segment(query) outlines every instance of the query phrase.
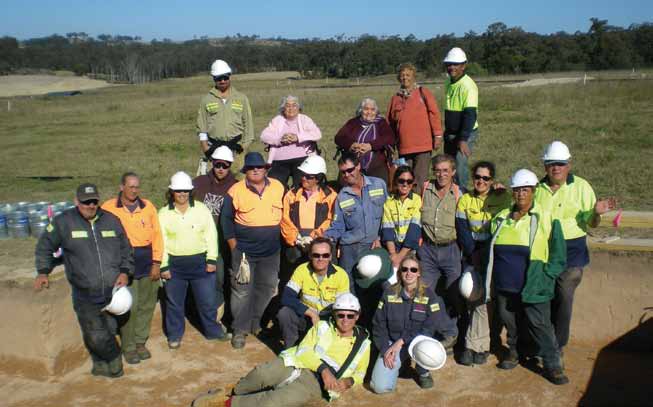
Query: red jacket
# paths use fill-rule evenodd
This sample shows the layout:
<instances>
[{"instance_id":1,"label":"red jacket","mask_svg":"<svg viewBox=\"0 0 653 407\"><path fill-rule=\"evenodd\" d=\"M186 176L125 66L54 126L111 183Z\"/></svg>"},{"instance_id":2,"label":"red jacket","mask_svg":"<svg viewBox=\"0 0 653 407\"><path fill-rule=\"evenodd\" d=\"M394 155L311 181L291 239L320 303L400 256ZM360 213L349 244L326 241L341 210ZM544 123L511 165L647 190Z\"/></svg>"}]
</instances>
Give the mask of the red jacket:
<instances>
[{"instance_id":1,"label":"red jacket","mask_svg":"<svg viewBox=\"0 0 653 407\"><path fill-rule=\"evenodd\" d=\"M387 117L390 124L398 138L398 150L401 155L431 151L433 147L433 137L443 135L440 114L436 101L432 93L426 87L417 87L407 97L398 92L391 99Z\"/></svg>"}]
</instances>

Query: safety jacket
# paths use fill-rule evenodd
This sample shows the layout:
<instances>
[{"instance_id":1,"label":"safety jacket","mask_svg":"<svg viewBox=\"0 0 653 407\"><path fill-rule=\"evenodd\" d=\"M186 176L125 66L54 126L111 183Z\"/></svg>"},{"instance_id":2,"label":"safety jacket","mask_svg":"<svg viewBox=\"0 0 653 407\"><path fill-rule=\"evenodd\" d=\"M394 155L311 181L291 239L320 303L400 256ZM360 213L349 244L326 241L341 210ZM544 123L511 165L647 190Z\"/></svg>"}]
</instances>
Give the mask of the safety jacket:
<instances>
[{"instance_id":1,"label":"safety jacket","mask_svg":"<svg viewBox=\"0 0 653 407\"><path fill-rule=\"evenodd\" d=\"M132 250L119 218L108 212L98 208L95 218L88 220L81 216L77 208L72 208L56 216L39 239L35 251L36 270L40 274L51 274L56 259L52 255L59 247L63 249L66 276L71 286L74 297L96 302L108 302L112 295L112 289L120 273L133 275L133 261Z\"/></svg>"},{"instance_id":2,"label":"safety jacket","mask_svg":"<svg viewBox=\"0 0 653 407\"><path fill-rule=\"evenodd\" d=\"M476 83L467 75L465 74L453 83L449 76L445 81L445 136L454 135L456 139L465 141L469 139L472 131L478 128L477 116L478 102L478 89Z\"/></svg>"},{"instance_id":3,"label":"safety jacket","mask_svg":"<svg viewBox=\"0 0 653 407\"><path fill-rule=\"evenodd\" d=\"M398 250L403 247L407 247L414 250L418 250L421 233L421 211L422 201L419 195L411 192L404 201L397 197L392 195L385 201L382 222L382 230L381 237L383 242L390 241L394 242Z\"/></svg>"},{"instance_id":4,"label":"safety jacket","mask_svg":"<svg viewBox=\"0 0 653 407\"><path fill-rule=\"evenodd\" d=\"M197 124L197 132L206 134L210 137L218 140L227 142L237 136L242 135L241 144L245 146L249 145L254 139L253 119L249 102L247 96L236 90L232 85L229 89L229 94L224 102L220 97L217 89L213 88L203 97L198 111Z\"/></svg>"},{"instance_id":5,"label":"safety jacket","mask_svg":"<svg viewBox=\"0 0 653 407\"><path fill-rule=\"evenodd\" d=\"M453 337L458 333L455 324L448 315L443 300L431 288L423 286L418 287L416 295L412 298L407 295L399 283L385 289L373 318L373 341L382 356L396 340L403 339L405 347L418 335L425 335L431 337L437 332L444 337Z\"/></svg>"},{"instance_id":6,"label":"safety jacket","mask_svg":"<svg viewBox=\"0 0 653 407\"><path fill-rule=\"evenodd\" d=\"M303 369L308 369L318 374L324 369L328 368L335 372L339 371L351 352L357 336L347 337L340 336L334 322L321 320L317 325L311 327L300 344L284 351L279 355L283 360L285 366ZM369 362L371 342L364 328L356 326L357 334L365 336L362 344L340 378L352 378L355 385L362 385ZM329 399L333 400L339 397L340 393L333 391L328 391Z\"/></svg>"},{"instance_id":7,"label":"safety jacket","mask_svg":"<svg viewBox=\"0 0 653 407\"><path fill-rule=\"evenodd\" d=\"M333 221L330 227L325 233L325 237L340 241L340 244L350 245L356 243L372 243L379 237L383 212L383 206L388 196L385 182L379 178L367 176L363 176L364 180L360 197L349 187L344 187L339 193L335 203L335 212Z\"/></svg>"},{"instance_id":8,"label":"safety jacket","mask_svg":"<svg viewBox=\"0 0 653 407\"><path fill-rule=\"evenodd\" d=\"M550 212L544 210L541 206L534 204L527 214L518 221L530 226L526 237L518 233L511 233L516 223L510 216L512 208L505 209L496 215L491 224L492 240L490 244L487 264L488 286L491 282L494 263L494 250L496 245L513 245L530 247L528 264L525 276L525 283L521 292L521 298L524 303L542 303L553 299L556 279L566 268L566 245L559 220L553 219ZM536 228L535 232L531 231L534 226Z\"/></svg>"},{"instance_id":9,"label":"safety jacket","mask_svg":"<svg viewBox=\"0 0 653 407\"><path fill-rule=\"evenodd\" d=\"M340 267L336 265L330 264L324 278L320 283L311 267L310 262L306 262L297 267L293 273L284 290L281 301L283 305L292 308L298 315L303 316L307 309L310 308L319 312L328 306L334 303L337 296L341 294L349 292L349 278L347 273Z\"/></svg>"},{"instance_id":10,"label":"safety jacket","mask_svg":"<svg viewBox=\"0 0 653 407\"><path fill-rule=\"evenodd\" d=\"M294 246L298 235L307 236L314 232L314 237L321 236L330 227L333 217L333 206L338 194L330 187L326 186L320 188L307 199L305 197L303 188L299 187L291 189L285 194L283 201L283 213L280 225L281 227L281 233L286 243L290 246Z\"/></svg>"},{"instance_id":11,"label":"safety jacket","mask_svg":"<svg viewBox=\"0 0 653 407\"><path fill-rule=\"evenodd\" d=\"M482 197L473 192L468 192L461 197L457 205L456 218L456 233L458 242L465 256L470 256L476 247L476 243L487 242L491 238L490 229L490 222L493 216L502 210L510 207L512 202L512 197L506 190L501 191L492 191Z\"/></svg>"}]
</instances>

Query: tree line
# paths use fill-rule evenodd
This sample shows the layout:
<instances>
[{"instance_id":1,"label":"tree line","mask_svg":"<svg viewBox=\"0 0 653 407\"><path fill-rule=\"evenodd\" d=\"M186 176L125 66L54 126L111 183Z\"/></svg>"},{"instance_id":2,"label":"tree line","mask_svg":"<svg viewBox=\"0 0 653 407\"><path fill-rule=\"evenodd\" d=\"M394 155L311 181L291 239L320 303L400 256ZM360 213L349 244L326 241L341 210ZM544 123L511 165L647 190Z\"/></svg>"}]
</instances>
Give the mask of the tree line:
<instances>
[{"instance_id":1,"label":"tree line","mask_svg":"<svg viewBox=\"0 0 653 407\"><path fill-rule=\"evenodd\" d=\"M345 78L372 76L393 73L401 62L413 62L419 70L431 74L442 72L442 58L451 47L458 46L465 50L470 62L469 71L475 75L494 74L510 74L578 70L618 69L653 66L653 23L634 24L626 28L609 25L607 20L592 18L587 32L543 34L527 32L520 27L509 27L500 22L489 25L484 33L467 32L462 38L448 33L422 41L413 36L373 36L347 37L343 35L327 39L262 39L257 36L236 36L214 39L206 37L180 42L167 39L144 42L137 36L101 34L94 38L82 31L20 41L11 37L0 37L0 74L17 73L32 69L65 70L118 82L139 83L173 77L184 77L207 71L211 62L218 58L227 60L237 73L295 70L308 78L338 77Z\"/></svg>"}]
</instances>

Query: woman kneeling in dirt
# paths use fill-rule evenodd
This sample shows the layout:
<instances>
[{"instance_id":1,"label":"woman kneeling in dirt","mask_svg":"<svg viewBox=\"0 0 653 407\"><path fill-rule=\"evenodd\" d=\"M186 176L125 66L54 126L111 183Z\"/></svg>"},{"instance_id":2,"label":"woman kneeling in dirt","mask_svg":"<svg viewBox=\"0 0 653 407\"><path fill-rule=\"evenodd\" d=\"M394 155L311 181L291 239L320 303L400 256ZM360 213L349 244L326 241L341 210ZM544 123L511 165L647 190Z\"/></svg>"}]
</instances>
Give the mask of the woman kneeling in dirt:
<instances>
[{"instance_id":1,"label":"woman kneeling in dirt","mask_svg":"<svg viewBox=\"0 0 653 407\"><path fill-rule=\"evenodd\" d=\"M569 382L563 370L556 339L551 321L551 309L550 302L554 295L555 282L558 275L566 268L566 246L560 222L552 219L551 214L534 203L533 199L535 187L539 183L536 175L529 170L521 169L512 176L511 184L514 206L499 212L491 222L492 239L490 244L487 269L488 275L487 280L494 284L498 313L507 330L507 338L509 353L497 366L502 369L513 369L519 362L518 345L518 332L523 332L519 325L524 321L542 359L544 367L544 377L554 384L561 385Z\"/></svg>"},{"instance_id":2,"label":"woman kneeling in dirt","mask_svg":"<svg viewBox=\"0 0 653 407\"><path fill-rule=\"evenodd\" d=\"M355 325L360 315L360 303L354 295L345 292L336 298L331 316L328 321L322 320L310 329L300 344L284 351L274 360L256 367L237 383L231 395L226 396L220 389L194 399L192 407L214 407L218 406L249 407L304 406L309 401L319 399L323 397L330 401L338 398L340 394L356 385L362 384L368 366L371 342L365 329Z\"/></svg>"}]
</instances>

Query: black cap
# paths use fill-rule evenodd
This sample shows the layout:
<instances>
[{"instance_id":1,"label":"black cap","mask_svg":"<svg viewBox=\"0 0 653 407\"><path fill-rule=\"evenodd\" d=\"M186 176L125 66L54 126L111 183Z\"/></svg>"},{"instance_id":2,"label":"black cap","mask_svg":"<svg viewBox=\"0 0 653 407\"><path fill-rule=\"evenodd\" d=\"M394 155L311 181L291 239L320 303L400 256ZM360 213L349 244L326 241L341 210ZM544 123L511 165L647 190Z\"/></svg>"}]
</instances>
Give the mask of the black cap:
<instances>
[{"instance_id":1,"label":"black cap","mask_svg":"<svg viewBox=\"0 0 653 407\"><path fill-rule=\"evenodd\" d=\"M79 201L82 202L93 199L99 200L100 198L98 190L96 185L89 183L86 183L79 185L76 192L76 196Z\"/></svg>"}]
</instances>

